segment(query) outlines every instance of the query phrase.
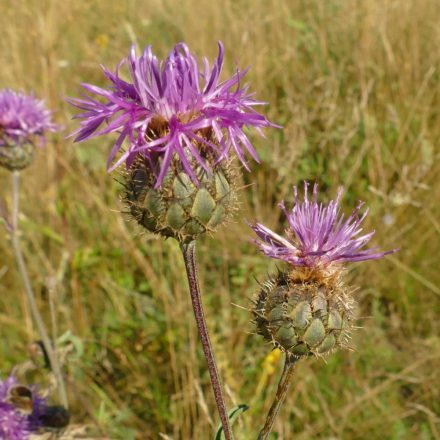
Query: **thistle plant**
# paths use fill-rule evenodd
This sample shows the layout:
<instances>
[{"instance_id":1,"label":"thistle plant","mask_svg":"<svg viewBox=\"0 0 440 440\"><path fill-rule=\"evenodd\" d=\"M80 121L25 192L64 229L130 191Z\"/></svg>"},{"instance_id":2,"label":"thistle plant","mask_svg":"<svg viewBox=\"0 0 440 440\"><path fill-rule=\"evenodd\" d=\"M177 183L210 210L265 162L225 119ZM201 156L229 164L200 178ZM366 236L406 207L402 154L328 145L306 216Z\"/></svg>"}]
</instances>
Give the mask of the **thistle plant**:
<instances>
[{"instance_id":1,"label":"thistle plant","mask_svg":"<svg viewBox=\"0 0 440 440\"><path fill-rule=\"evenodd\" d=\"M12 211L10 221L4 219L9 233L13 250L33 319L50 360L50 364L56 379L60 402L67 408L67 398L60 366L45 325L37 306L35 295L30 281L25 261L20 244L19 218L20 172L32 163L37 145L44 145L47 131L55 131L59 128L52 122L51 112L45 108L43 101L37 99L32 95L27 95L7 89L0 90L0 165L10 171L12 176Z\"/></svg>"},{"instance_id":2,"label":"thistle plant","mask_svg":"<svg viewBox=\"0 0 440 440\"><path fill-rule=\"evenodd\" d=\"M341 214L339 205L343 190L339 189L336 199L325 205L317 201L318 185L314 184L312 200L308 199L308 183L304 184L304 201L299 200L297 187L294 187L294 206L289 212L283 201L280 206L288 221L288 226L285 237L279 235L260 223L251 226L259 238L255 242L262 252L269 257L282 260L288 264L288 268L269 278L263 285L254 305L253 314L257 333L285 353L285 364L276 395L258 439L263 440L267 439L272 429L275 418L286 396L293 375L294 365L298 360L312 355L319 357L327 355L339 348L348 348L350 333L353 327L355 301L352 294L353 288L344 282L344 263L378 259L398 249L384 252L374 248L365 248L375 231L363 234L361 225L368 213L359 214L363 204L359 203L355 210L346 218Z\"/></svg>"},{"instance_id":3,"label":"thistle plant","mask_svg":"<svg viewBox=\"0 0 440 440\"><path fill-rule=\"evenodd\" d=\"M44 418L48 408L47 404L47 399L39 392L38 388L34 386L28 387L20 384L15 376L11 375L5 380L0 380L0 439L15 440L27 440L32 433L36 433L44 424Z\"/></svg>"},{"instance_id":4,"label":"thistle plant","mask_svg":"<svg viewBox=\"0 0 440 440\"><path fill-rule=\"evenodd\" d=\"M32 161L34 157L36 143L44 146L45 140L45 133L48 131L56 131L57 127L52 121L51 112L46 109L43 101L37 99L32 95L28 95L8 89L0 90L0 165L12 171L17 171L27 167Z\"/></svg>"},{"instance_id":5,"label":"thistle plant","mask_svg":"<svg viewBox=\"0 0 440 440\"><path fill-rule=\"evenodd\" d=\"M261 128L275 126L253 108L264 103L253 99L242 79L246 72L238 70L230 79L220 82L224 53L223 45L219 43L217 57L212 65L204 58L201 66L184 43L178 43L165 60L158 60L149 45L138 57L133 46L128 57L120 63L114 72L102 68L110 86L103 88L89 84L82 84L88 95L81 99L68 100L82 112L74 117L81 120L79 129L73 134L76 142L111 133L117 133L116 141L108 159L108 167L111 172L124 163L125 190L123 196L131 215L144 229L167 238L175 238L180 244L186 268L193 309L226 439L232 438L220 380L204 316L197 275L195 244L197 237L206 232L213 232L234 212L237 187L236 176L238 172L234 157L249 171L246 154L258 162L258 156L244 129L253 127L262 135ZM119 71L123 64L128 69L128 81L121 78Z\"/></svg>"}]
</instances>

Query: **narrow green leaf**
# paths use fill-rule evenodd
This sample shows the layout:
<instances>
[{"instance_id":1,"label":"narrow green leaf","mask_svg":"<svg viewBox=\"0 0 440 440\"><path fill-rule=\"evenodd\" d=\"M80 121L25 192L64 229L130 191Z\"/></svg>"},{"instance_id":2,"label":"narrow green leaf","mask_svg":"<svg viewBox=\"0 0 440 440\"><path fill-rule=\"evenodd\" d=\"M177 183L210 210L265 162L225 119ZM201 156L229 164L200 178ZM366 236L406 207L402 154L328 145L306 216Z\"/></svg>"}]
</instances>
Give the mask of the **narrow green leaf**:
<instances>
[{"instance_id":1,"label":"narrow green leaf","mask_svg":"<svg viewBox=\"0 0 440 440\"><path fill-rule=\"evenodd\" d=\"M74 349L74 352L69 354L69 358L73 360L79 359L83 356L84 352L84 346L82 341L79 337L72 334L70 330L69 330L59 337L57 341L57 346L62 347L68 345L69 343L73 345Z\"/></svg>"},{"instance_id":2,"label":"narrow green leaf","mask_svg":"<svg viewBox=\"0 0 440 440\"><path fill-rule=\"evenodd\" d=\"M229 411L228 415L231 425L233 424L238 417L238 416L244 412L249 409L249 406L245 404L240 404ZM222 425L220 424L216 433L214 440L224 440L225 438Z\"/></svg>"}]
</instances>

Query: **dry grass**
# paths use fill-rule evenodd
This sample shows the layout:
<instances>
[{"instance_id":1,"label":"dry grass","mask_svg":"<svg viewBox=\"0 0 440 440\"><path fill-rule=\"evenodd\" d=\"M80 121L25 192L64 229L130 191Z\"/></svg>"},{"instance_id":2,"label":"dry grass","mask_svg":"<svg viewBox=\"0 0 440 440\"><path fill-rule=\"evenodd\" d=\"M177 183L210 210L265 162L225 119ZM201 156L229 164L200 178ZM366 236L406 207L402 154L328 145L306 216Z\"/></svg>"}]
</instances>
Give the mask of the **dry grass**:
<instances>
[{"instance_id":1,"label":"dry grass","mask_svg":"<svg viewBox=\"0 0 440 440\"><path fill-rule=\"evenodd\" d=\"M358 286L363 328L355 336L356 353L336 353L325 365L317 360L304 361L297 371L297 381L276 425L277 439L439 439L440 387L437 371L440 356L439 321L440 273L438 269L440 226L439 143L440 135L440 3L436 0L321 0L128 1L124 2L96 1L4 0L0 5L1 51L0 85L33 91L45 98L69 133L76 125L69 122L73 110L61 99L79 94L79 82L103 83L98 64L113 66L127 53L130 43L151 44L163 56L176 41L185 40L196 53L214 56L218 38L225 42L227 73L233 72L235 59L241 67L252 65L248 78L260 99L268 100L267 115L284 126L284 130L268 132L268 141L255 140L264 162L243 180L252 185L242 192L242 211L236 222L213 238L205 237L199 247L201 274L208 316L223 376L228 385L229 403L254 403L236 427L237 439L255 438L278 378L263 360L269 349L252 335L247 312L230 304L246 307L260 280L273 268L248 242L251 233L241 218L257 218L280 230L283 222L273 205L290 194L292 185L306 179L318 180L326 198L334 195L339 184L345 185L347 207L361 197L371 208L368 227L377 228L375 242L386 248L401 246L401 252L383 261L357 265L347 276ZM73 146L59 134L40 154L36 164L26 172L22 198L24 241L32 279L48 317L47 293L48 277L58 279L57 309L59 333L70 329L84 344L85 354L69 366L75 420L95 421L103 433L122 439L157 439L160 431L175 440L208 439L217 422L203 358L192 319L183 268L177 245L140 232L117 212L119 186L103 170L111 139ZM0 321L2 332L0 373L6 374L14 363L24 361L26 344L35 337L8 243L0 236ZM0 180L4 195L8 199L9 175L1 171Z\"/></svg>"}]
</instances>

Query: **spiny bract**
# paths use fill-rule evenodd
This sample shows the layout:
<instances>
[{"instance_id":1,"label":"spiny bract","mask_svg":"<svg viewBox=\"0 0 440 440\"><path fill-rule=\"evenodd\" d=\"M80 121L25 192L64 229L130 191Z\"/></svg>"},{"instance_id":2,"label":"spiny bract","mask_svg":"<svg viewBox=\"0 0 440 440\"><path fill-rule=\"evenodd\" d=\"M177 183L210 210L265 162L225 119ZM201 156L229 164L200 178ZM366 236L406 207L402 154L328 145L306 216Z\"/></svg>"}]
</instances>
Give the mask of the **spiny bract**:
<instances>
[{"instance_id":1,"label":"spiny bract","mask_svg":"<svg viewBox=\"0 0 440 440\"><path fill-rule=\"evenodd\" d=\"M35 154L35 149L33 144L27 143L28 144L16 145L6 145L0 146L0 165L7 169L11 171L24 169L31 164L34 158Z\"/></svg>"},{"instance_id":2,"label":"spiny bract","mask_svg":"<svg viewBox=\"0 0 440 440\"><path fill-rule=\"evenodd\" d=\"M288 274L280 272L276 277L270 279L263 285L255 304L253 311L257 332L287 354L297 358L314 354L318 356L330 352L334 349L347 346L352 326L353 314L353 301L344 287L338 283L327 284L314 281L304 281L292 278Z\"/></svg>"},{"instance_id":3,"label":"spiny bract","mask_svg":"<svg viewBox=\"0 0 440 440\"><path fill-rule=\"evenodd\" d=\"M126 182L125 200L129 206L131 215L135 218L138 223L149 231L167 237L173 237L183 243L191 241L204 232L213 231L231 215L235 208L235 173L231 164L213 165L211 174L206 171L194 161L192 165L197 175L198 185L193 182L183 168L179 160L175 160L169 168L160 188L154 188L155 175L140 157L127 173Z\"/></svg>"}]
</instances>

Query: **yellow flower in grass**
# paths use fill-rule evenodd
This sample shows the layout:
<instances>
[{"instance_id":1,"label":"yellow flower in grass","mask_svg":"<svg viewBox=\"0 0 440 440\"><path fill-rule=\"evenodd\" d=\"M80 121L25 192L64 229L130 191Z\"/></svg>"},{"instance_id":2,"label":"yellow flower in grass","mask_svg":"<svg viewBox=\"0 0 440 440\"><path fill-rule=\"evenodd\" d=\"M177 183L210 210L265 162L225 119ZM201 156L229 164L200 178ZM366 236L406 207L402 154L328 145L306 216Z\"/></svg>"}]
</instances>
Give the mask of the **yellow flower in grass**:
<instances>
[{"instance_id":1,"label":"yellow flower in grass","mask_svg":"<svg viewBox=\"0 0 440 440\"><path fill-rule=\"evenodd\" d=\"M282 355L282 351L280 349L276 348L270 352L265 358L263 361L263 368L265 373L269 376L273 375L275 373L277 364Z\"/></svg>"}]
</instances>

